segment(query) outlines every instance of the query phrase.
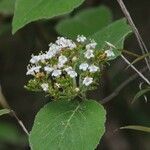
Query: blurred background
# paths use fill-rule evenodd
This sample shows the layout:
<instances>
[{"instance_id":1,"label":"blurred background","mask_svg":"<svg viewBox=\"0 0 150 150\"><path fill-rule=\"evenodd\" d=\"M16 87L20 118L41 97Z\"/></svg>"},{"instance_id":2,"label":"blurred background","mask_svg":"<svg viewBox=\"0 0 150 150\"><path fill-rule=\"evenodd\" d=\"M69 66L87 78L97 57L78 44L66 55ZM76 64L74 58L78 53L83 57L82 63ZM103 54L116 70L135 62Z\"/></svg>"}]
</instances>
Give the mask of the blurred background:
<instances>
[{"instance_id":1,"label":"blurred background","mask_svg":"<svg viewBox=\"0 0 150 150\"><path fill-rule=\"evenodd\" d=\"M43 50L47 50L49 43L55 40L58 35L55 29L56 25L67 15L44 21L39 21L29 24L14 35L11 34L11 24L13 13L14 3L11 1L9 5L1 6L1 0L0 3L0 82L3 94L11 107L17 114L24 123L28 130L30 131L32 127L35 115L42 106L50 100L40 93L34 93L26 90L24 87L28 80L26 73L26 68L32 53L37 53ZM139 100L132 104L130 103L135 95L139 90L139 85L142 81L139 77L133 81L120 92L119 95L114 98L109 102L103 105L107 111L106 132L101 141L97 149L98 150L150 150L150 135L147 133L128 130L117 130L119 127L127 125L137 125L150 126L150 100L149 102L150 95L147 94L147 103L142 96ZM99 102L113 92L121 83L129 78L134 72L130 69L125 70L126 65L122 59L118 58L117 61L113 62L104 73L101 87L89 94L89 97L95 98ZM10 116L2 116L0 119L0 150L29 150L28 143L26 136L14 118ZM147 46L150 50L150 8L149 10L150 0L126 0L125 3ZM82 10L86 8L97 7L101 5L105 5L111 10L114 20L121 18L123 15L117 1L111 0L86 0L84 4L74 11L71 15L74 15ZM132 35L125 41L125 48L130 51L141 54L141 52L135 37ZM140 69L146 65L143 61L135 65ZM150 74L144 74L149 78ZM132 56L128 58L132 61Z\"/></svg>"}]
</instances>

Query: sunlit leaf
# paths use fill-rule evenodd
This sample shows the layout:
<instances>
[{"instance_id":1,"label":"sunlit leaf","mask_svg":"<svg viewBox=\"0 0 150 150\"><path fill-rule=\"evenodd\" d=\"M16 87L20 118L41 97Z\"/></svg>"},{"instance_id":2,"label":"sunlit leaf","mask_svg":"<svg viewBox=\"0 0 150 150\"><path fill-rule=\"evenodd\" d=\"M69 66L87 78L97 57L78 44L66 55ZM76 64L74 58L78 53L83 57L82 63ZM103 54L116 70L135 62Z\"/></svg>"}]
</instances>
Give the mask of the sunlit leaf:
<instances>
[{"instance_id":1,"label":"sunlit leaf","mask_svg":"<svg viewBox=\"0 0 150 150\"><path fill-rule=\"evenodd\" d=\"M13 21L13 33L14 33L21 28L27 24L34 21L41 19L47 19L52 18L56 16L62 15L70 12L75 8L82 4L84 0L47 0L16 0L15 11Z\"/></svg>"},{"instance_id":2,"label":"sunlit leaf","mask_svg":"<svg viewBox=\"0 0 150 150\"><path fill-rule=\"evenodd\" d=\"M109 25L103 29L97 32L91 36L89 37L94 39L95 39L95 40L98 44L98 46L96 46L100 49L104 49L102 48L106 47L106 42L104 41L106 41L112 44L117 48L112 50L115 54L115 56L111 58L114 59L118 56L122 54L120 53L123 52L119 49L123 49L124 45L125 38L132 32L130 26L127 24L126 19L121 19L119 20L118 20Z\"/></svg>"},{"instance_id":3,"label":"sunlit leaf","mask_svg":"<svg viewBox=\"0 0 150 150\"><path fill-rule=\"evenodd\" d=\"M76 101L63 101L59 100L61 101L56 101L48 104L43 108L39 111L35 119L34 125L30 134L29 141L30 139L30 145L32 149L33 150L40 150L44 149L46 150L50 148L50 149L55 150L59 149L64 150L94 150L99 142L101 137L104 133L105 129L104 122L105 124L105 111L103 107L99 104L93 100L80 102Z\"/></svg>"}]
</instances>

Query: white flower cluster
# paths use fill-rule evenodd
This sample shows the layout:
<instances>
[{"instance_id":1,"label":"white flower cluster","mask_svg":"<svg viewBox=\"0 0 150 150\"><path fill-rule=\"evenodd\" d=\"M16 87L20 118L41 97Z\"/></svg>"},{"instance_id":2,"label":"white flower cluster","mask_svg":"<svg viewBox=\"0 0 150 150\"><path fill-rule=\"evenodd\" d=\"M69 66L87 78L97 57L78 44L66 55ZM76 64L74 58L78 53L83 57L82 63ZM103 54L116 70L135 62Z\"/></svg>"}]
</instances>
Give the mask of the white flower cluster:
<instances>
[{"instance_id":1,"label":"white flower cluster","mask_svg":"<svg viewBox=\"0 0 150 150\"><path fill-rule=\"evenodd\" d=\"M63 37L58 37L55 43L50 43L49 46L49 50L44 53L40 53L39 55L33 55L31 56L30 63L27 68L27 71L26 75L32 75L36 77L37 73L42 73L46 76L56 79L62 78L62 81L65 77L73 78L72 82L73 84L75 80L76 82L76 77L80 77L81 76L79 85L85 86L87 87L92 84L95 80L94 79L94 74L101 70L100 69L99 64L94 62L93 60L95 59L96 55L95 51L97 43L93 40L89 40L85 37L82 35L78 35L75 43L71 40ZM42 82L40 85L43 90L43 91L47 92L49 91L49 87L50 85L46 82ZM107 57L111 57L115 55L114 54L112 50L107 50L103 53L106 53ZM81 50L77 47L81 45L82 45L83 54L83 58L80 58L79 55ZM81 90L79 89L81 88L76 86L75 89L76 91ZM60 86L56 86L58 87L62 86L58 83L54 83ZM80 61L77 63L78 59Z\"/></svg>"}]
</instances>

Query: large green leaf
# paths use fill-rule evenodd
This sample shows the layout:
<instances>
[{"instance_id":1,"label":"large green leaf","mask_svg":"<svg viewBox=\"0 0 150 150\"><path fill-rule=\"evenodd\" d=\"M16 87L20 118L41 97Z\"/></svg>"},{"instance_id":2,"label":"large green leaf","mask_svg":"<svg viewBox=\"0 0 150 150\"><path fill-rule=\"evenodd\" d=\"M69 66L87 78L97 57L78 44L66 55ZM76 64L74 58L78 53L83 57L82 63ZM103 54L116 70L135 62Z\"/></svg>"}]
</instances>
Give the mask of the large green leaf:
<instances>
[{"instance_id":1,"label":"large green leaf","mask_svg":"<svg viewBox=\"0 0 150 150\"><path fill-rule=\"evenodd\" d=\"M7 14L13 14L14 10L15 0L0 0L0 13Z\"/></svg>"},{"instance_id":2,"label":"large green leaf","mask_svg":"<svg viewBox=\"0 0 150 150\"><path fill-rule=\"evenodd\" d=\"M10 110L8 109L1 109L0 112L0 116L6 114L10 113Z\"/></svg>"},{"instance_id":3,"label":"large green leaf","mask_svg":"<svg viewBox=\"0 0 150 150\"><path fill-rule=\"evenodd\" d=\"M80 5L85 0L16 0L15 12L13 20L13 33L17 32L16 31L24 26L29 23L36 20L42 19L46 19L54 17L60 15L65 14L72 11L72 10Z\"/></svg>"},{"instance_id":4,"label":"large green leaf","mask_svg":"<svg viewBox=\"0 0 150 150\"><path fill-rule=\"evenodd\" d=\"M92 100L88 101L87 100L83 102L67 101L56 101L48 104L43 108L39 111L35 119L34 125L30 134L29 139L32 150L48 150L46 149L53 150L94 150L99 142L100 139L104 133L105 129L104 125L105 121L105 111L103 107L99 104L96 102Z\"/></svg>"},{"instance_id":5,"label":"large green leaf","mask_svg":"<svg viewBox=\"0 0 150 150\"><path fill-rule=\"evenodd\" d=\"M102 49L103 48L106 46L105 40L106 41L112 44L117 48L115 50L114 48L114 53L116 54L114 58L111 59L113 59L117 57L117 56L121 54L121 51L116 50L118 49L122 49L124 46L124 41L127 35L132 32L130 26L127 24L126 19L120 19L109 25L103 29L99 31L91 36L89 37L94 39L95 39L95 40L98 44L98 48Z\"/></svg>"},{"instance_id":6,"label":"large green leaf","mask_svg":"<svg viewBox=\"0 0 150 150\"><path fill-rule=\"evenodd\" d=\"M82 11L77 14L76 15L76 16L72 18L70 17L64 20L60 21L56 27L57 32L62 35L70 38L75 39L77 35L81 35L88 36L92 34L93 34L109 24L112 20L112 16L110 11L107 7L103 6L99 6L101 7L87 9Z\"/></svg>"}]
</instances>

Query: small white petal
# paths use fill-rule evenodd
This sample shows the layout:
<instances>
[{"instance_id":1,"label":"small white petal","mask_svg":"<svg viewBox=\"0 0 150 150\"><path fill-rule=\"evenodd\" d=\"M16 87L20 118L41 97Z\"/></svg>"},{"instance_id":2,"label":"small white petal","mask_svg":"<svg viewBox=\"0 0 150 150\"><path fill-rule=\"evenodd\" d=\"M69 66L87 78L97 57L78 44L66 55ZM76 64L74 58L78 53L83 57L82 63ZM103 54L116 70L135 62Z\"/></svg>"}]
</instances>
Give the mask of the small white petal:
<instances>
[{"instance_id":1,"label":"small white petal","mask_svg":"<svg viewBox=\"0 0 150 150\"><path fill-rule=\"evenodd\" d=\"M57 66L57 68L61 69L60 68L64 67L64 64L62 63L58 63Z\"/></svg>"},{"instance_id":2,"label":"small white petal","mask_svg":"<svg viewBox=\"0 0 150 150\"><path fill-rule=\"evenodd\" d=\"M86 41L87 40L85 36L81 35L78 35L76 40L78 41L76 42L81 42L82 43Z\"/></svg>"},{"instance_id":3,"label":"small white petal","mask_svg":"<svg viewBox=\"0 0 150 150\"><path fill-rule=\"evenodd\" d=\"M67 62L68 60L66 56L62 55L60 57L59 55L58 62L61 64L63 64Z\"/></svg>"},{"instance_id":4,"label":"small white petal","mask_svg":"<svg viewBox=\"0 0 150 150\"><path fill-rule=\"evenodd\" d=\"M33 66L29 68L28 66L26 75L35 75L36 72L37 74L40 70L41 66Z\"/></svg>"},{"instance_id":5,"label":"small white petal","mask_svg":"<svg viewBox=\"0 0 150 150\"><path fill-rule=\"evenodd\" d=\"M70 77L72 78L77 77L77 73L73 70L67 72Z\"/></svg>"},{"instance_id":6,"label":"small white petal","mask_svg":"<svg viewBox=\"0 0 150 150\"><path fill-rule=\"evenodd\" d=\"M61 48L68 48L72 49L76 48L76 44L71 40L63 37L58 37L56 41L56 45L57 43L60 47L61 45Z\"/></svg>"},{"instance_id":7,"label":"small white petal","mask_svg":"<svg viewBox=\"0 0 150 150\"><path fill-rule=\"evenodd\" d=\"M74 71L72 67L68 67L64 69L71 78L77 77L77 73Z\"/></svg>"},{"instance_id":8,"label":"small white petal","mask_svg":"<svg viewBox=\"0 0 150 150\"><path fill-rule=\"evenodd\" d=\"M30 63L35 64L37 64L39 62L40 58L41 57L37 56L32 55L31 57L33 58L30 59Z\"/></svg>"},{"instance_id":9,"label":"small white petal","mask_svg":"<svg viewBox=\"0 0 150 150\"><path fill-rule=\"evenodd\" d=\"M64 69L66 72L72 71L74 69L70 66Z\"/></svg>"},{"instance_id":10,"label":"small white petal","mask_svg":"<svg viewBox=\"0 0 150 150\"><path fill-rule=\"evenodd\" d=\"M53 71L54 69L54 68L47 66L45 66L44 69L47 73L49 73Z\"/></svg>"},{"instance_id":11,"label":"small white petal","mask_svg":"<svg viewBox=\"0 0 150 150\"><path fill-rule=\"evenodd\" d=\"M61 70L56 70L58 69L54 70L52 73L52 76L57 77L58 77L62 74Z\"/></svg>"},{"instance_id":12,"label":"small white petal","mask_svg":"<svg viewBox=\"0 0 150 150\"><path fill-rule=\"evenodd\" d=\"M91 73L94 73L98 71L99 69L100 68L94 65L90 65L92 66L88 66L90 67L88 68Z\"/></svg>"},{"instance_id":13,"label":"small white petal","mask_svg":"<svg viewBox=\"0 0 150 150\"><path fill-rule=\"evenodd\" d=\"M44 92L48 91L49 85L47 83L43 83L42 85L41 83L41 86L43 90L44 91L46 91Z\"/></svg>"},{"instance_id":14,"label":"small white petal","mask_svg":"<svg viewBox=\"0 0 150 150\"><path fill-rule=\"evenodd\" d=\"M81 65L80 63L79 69L85 71L88 69L89 65L86 63L82 63Z\"/></svg>"},{"instance_id":15,"label":"small white petal","mask_svg":"<svg viewBox=\"0 0 150 150\"><path fill-rule=\"evenodd\" d=\"M89 49L95 49L95 48L97 44L93 39L91 42L92 43L87 44L86 47L87 51Z\"/></svg>"},{"instance_id":16,"label":"small white petal","mask_svg":"<svg viewBox=\"0 0 150 150\"><path fill-rule=\"evenodd\" d=\"M85 58L89 59L93 57L94 57L94 56L93 52L94 54L93 50L89 50L91 49L87 50L84 54Z\"/></svg>"},{"instance_id":17,"label":"small white petal","mask_svg":"<svg viewBox=\"0 0 150 150\"><path fill-rule=\"evenodd\" d=\"M55 44L51 43L50 42L49 47L50 45L49 50L46 54L46 59L50 59L60 52L61 51L61 47Z\"/></svg>"},{"instance_id":18,"label":"small white petal","mask_svg":"<svg viewBox=\"0 0 150 150\"><path fill-rule=\"evenodd\" d=\"M85 77L83 81L83 85L88 86L93 82L93 78L89 77Z\"/></svg>"},{"instance_id":19,"label":"small white petal","mask_svg":"<svg viewBox=\"0 0 150 150\"><path fill-rule=\"evenodd\" d=\"M113 51L111 50L106 50L105 52L108 58L109 57L114 57L115 55Z\"/></svg>"},{"instance_id":20,"label":"small white petal","mask_svg":"<svg viewBox=\"0 0 150 150\"><path fill-rule=\"evenodd\" d=\"M41 62L45 62L46 56L46 54L41 54L40 53L39 58Z\"/></svg>"}]
</instances>

